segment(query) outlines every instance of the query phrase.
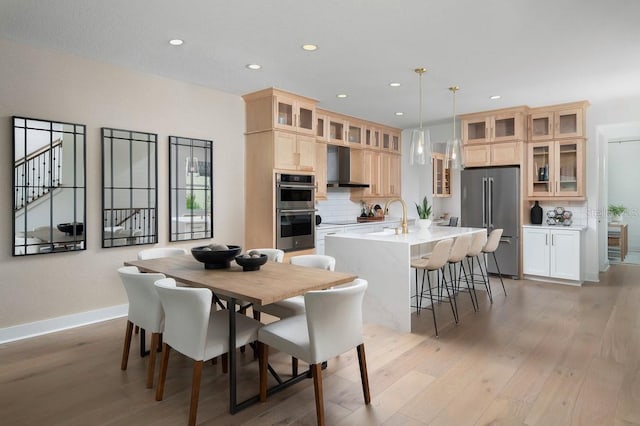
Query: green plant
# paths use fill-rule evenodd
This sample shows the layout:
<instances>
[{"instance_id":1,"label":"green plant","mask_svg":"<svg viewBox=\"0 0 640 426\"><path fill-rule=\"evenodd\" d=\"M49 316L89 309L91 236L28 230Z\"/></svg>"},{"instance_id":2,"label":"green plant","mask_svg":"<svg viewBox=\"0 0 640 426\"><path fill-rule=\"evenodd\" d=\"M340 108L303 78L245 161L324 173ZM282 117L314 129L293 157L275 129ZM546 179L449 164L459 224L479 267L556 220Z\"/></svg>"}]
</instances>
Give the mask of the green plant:
<instances>
[{"instance_id":1,"label":"green plant","mask_svg":"<svg viewBox=\"0 0 640 426\"><path fill-rule=\"evenodd\" d=\"M186 195L186 208L191 210L200 209L202 208L196 200L196 198L195 194L191 193Z\"/></svg>"},{"instance_id":2,"label":"green plant","mask_svg":"<svg viewBox=\"0 0 640 426\"><path fill-rule=\"evenodd\" d=\"M612 204L608 206L608 213L613 216L619 216L626 212L627 208L622 205L618 205Z\"/></svg>"},{"instance_id":3,"label":"green plant","mask_svg":"<svg viewBox=\"0 0 640 426\"><path fill-rule=\"evenodd\" d=\"M426 195L423 199L421 204L415 203L420 220L421 219L427 219L429 218L431 214L432 208L429 204Z\"/></svg>"}]
</instances>

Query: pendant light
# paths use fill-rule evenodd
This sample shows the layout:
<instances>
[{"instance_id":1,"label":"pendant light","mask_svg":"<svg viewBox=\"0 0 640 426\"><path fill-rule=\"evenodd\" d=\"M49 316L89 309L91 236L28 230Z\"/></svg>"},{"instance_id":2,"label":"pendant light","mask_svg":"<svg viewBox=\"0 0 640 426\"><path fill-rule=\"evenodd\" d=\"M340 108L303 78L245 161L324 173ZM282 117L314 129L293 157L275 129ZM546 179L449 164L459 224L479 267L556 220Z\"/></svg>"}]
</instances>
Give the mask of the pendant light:
<instances>
[{"instance_id":1,"label":"pendant light","mask_svg":"<svg viewBox=\"0 0 640 426\"><path fill-rule=\"evenodd\" d=\"M445 168L454 169L461 169L463 166L463 160L460 140L456 136L456 93L460 88L457 86L453 86L448 88L452 93L453 99L453 138L447 141L446 147Z\"/></svg>"},{"instance_id":2,"label":"pendant light","mask_svg":"<svg viewBox=\"0 0 640 426\"><path fill-rule=\"evenodd\" d=\"M422 109L423 105L422 96L422 75L427 71L426 68L417 68L414 70L419 76L419 128L412 131L410 154L410 164L424 165L427 164L427 158L430 154L431 147L430 134L429 130L423 130L422 125Z\"/></svg>"}]
</instances>

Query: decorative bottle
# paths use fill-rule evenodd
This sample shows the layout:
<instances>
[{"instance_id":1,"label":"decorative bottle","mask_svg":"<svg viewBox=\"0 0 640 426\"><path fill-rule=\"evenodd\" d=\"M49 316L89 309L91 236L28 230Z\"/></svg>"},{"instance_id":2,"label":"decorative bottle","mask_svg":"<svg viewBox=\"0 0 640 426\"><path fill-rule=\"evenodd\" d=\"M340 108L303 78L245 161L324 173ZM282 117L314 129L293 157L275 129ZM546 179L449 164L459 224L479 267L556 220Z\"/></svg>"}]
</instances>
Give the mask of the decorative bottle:
<instances>
[{"instance_id":1,"label":"decorative bottle","mask_svg":"<svg viewBox=\"0 0 640 426\"><path fill-rule=\"evenodd\" d=\"M530 218L532 224L542 224L543 214L543 209L539 206L539 202L535 200L535 204L531 209L531 214Z\"/></svg>"}]
</instances>

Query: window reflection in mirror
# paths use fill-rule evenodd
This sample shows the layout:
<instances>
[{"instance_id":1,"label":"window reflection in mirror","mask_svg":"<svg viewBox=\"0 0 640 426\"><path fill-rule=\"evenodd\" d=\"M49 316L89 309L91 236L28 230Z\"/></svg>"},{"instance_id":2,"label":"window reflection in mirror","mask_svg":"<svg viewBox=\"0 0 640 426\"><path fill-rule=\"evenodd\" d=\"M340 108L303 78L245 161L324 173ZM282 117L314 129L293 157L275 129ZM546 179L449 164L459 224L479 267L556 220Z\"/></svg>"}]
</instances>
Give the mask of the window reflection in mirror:
<instances>
[{"instance_id":1,"label":"window reflection in mirror","mask_svg":"<svg viewBox=\"0 0 640 426\"><path fill-rule=\"evenodd\" d=\"M13 186L14 197L13 232L14 240L12 254L16 256L82 250L86 249L85 232L86 190L85 167L85 125L20 117L13 117L13 153L14 163Z\"/></svg>"},{"instance_id":2,"label":"window reflection in mirror","mask_svg":"<svg viewBox=\"0 0 640 426\"><path fill-rule=\"evenodd\" d=\"M170 167L170 210L171 214L170 233L170 241L195 240L193 239L213 238L213 185L212 180L213 142L209 140L194 139L174 136L170 136L169 141L170 151L169 155Z\"/></svg>"},{"instance_id":3,"label":"window reflection in mirror","mask_svg":"<svg viewBox=\"0 0 640 426\"><path fill-rule=\"evenodd\" d=\"M102 198L103 212L103 240L102 247L106 248L110 247L149 244L157 243L157 134L108 128L102 128L103 190Z\"/></svg>"}]
</instances>

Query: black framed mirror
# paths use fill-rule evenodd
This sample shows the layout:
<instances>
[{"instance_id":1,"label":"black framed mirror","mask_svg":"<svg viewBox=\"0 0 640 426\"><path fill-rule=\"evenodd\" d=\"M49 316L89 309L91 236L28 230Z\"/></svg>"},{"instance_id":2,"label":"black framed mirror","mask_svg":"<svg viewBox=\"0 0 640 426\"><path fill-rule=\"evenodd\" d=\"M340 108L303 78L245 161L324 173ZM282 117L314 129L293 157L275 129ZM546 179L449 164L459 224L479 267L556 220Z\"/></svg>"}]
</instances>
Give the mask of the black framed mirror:
<instances>
[{"instance_id":1,"label":"black framed mirror","mask_svg":"<svg viewBox=\"0 0 640 426\"><path fill-rule=\"evenodd\" d=\"M170 224L170 241L177 241L213 238L213 141L173 136L169 136L169 158L170 188L169 200L171 217Z\"/></svg>"},{"instance_id":2,"label":"black framed mirror","mask_svg":"<svg viewBox=\"0 0 640 426\"><path fill-rule=\"evenodd\" d=\"M157 230L157 134L109 128L102 128L102 176L103 190L102 199L103 215L102 219L103 227L102 248L158 243Z\"/></svg>"},{"instance_id":3,"label":"black framed mirror","mask_svg":"<svg viewBox=\"0 0 640 426\"><path fill-rule=\"evenodd\" d=\"M86 211L86 181L85 170L86 160L85 149L86 125L13 116L13 153L14 163L13 186L14 198L13 213L13 256L73 251L86 249L85 231Z\"/></svg>"}]
</instances>

